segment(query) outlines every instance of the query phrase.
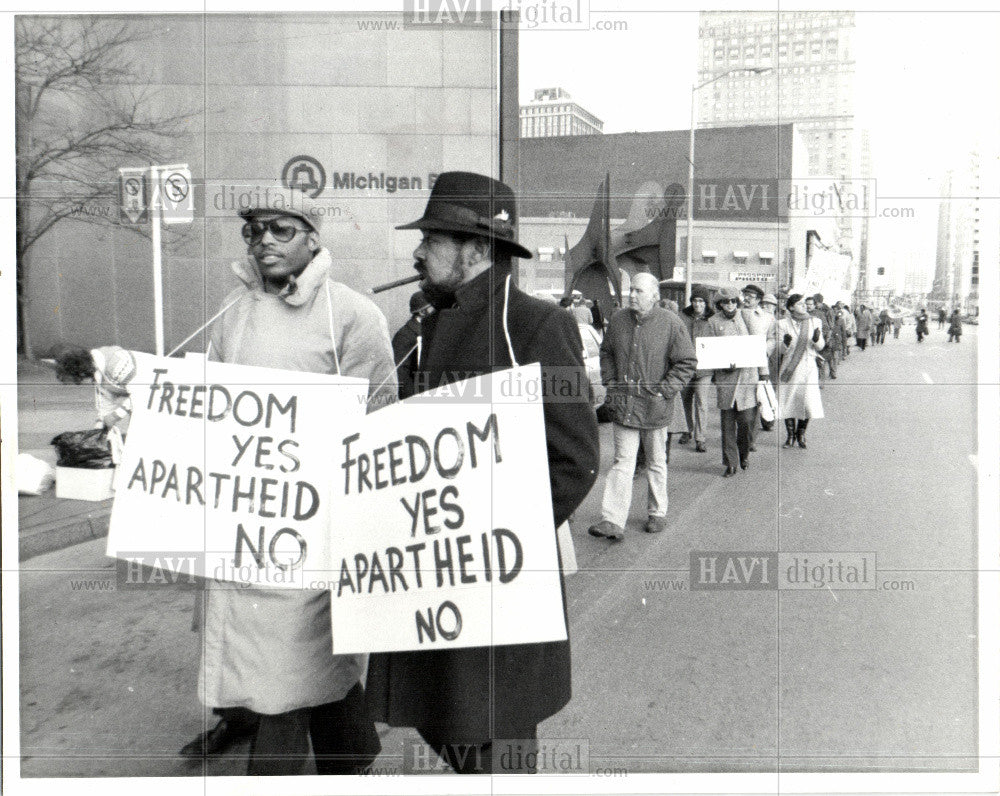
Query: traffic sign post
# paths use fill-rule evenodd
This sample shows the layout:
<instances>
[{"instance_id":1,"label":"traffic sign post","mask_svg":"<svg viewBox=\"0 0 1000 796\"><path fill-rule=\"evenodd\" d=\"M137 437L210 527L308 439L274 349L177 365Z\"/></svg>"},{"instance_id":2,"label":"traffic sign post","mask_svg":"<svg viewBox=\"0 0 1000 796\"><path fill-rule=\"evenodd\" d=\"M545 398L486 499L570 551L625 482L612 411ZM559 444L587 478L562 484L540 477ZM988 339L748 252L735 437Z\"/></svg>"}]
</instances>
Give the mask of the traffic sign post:
<instances>
[{"instance_id":1,"label":"traffic sign post","mask_svg":"<svg viewBox=\"0 0 1000 796\"><path fill-rule=\"evenodd\" d=\"M165 348L164 339L163 291L162 280L162 243L161 238L162 194L158 167L150 166L150 181L153 187L152 200L150 204L151 238L153 258L154 321L155 327L155 352L157 356L163 356Z\"/></svg>"},{"instance_id":2,"label":"traffic sign post","mask_svg":"<svg viewBox=\"0 0 1000 796\"><path fill-rule=\"evenodd\" d=\"M188 164L172 164L145 168L127 167L119 169L119 193L121 222L135 224L150 222L153 263L154 319L155 351L157 356L164 356L164 327L162 261L162 224L192 223L193 219L193 193L191 173Z\"/></svg>"}]
</instances>

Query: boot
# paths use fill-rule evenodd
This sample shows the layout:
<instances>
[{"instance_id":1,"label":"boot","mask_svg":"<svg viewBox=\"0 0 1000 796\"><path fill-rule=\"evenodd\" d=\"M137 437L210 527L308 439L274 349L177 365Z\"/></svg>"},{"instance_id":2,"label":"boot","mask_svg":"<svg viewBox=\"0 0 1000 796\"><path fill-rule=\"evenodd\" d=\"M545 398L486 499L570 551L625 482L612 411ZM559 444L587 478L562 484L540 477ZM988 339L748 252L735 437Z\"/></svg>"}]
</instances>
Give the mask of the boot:
<instances>
[{"instance_id":1,"label":"boot","mask_svg":"<svg viewBox=\"0 0 1000 796\"><path fill-rule=\"evenodd\" d=\"M792 447L796 432L795 426L796 422L795 419L786 419L785 422L787 437L783 445L784 448L788 448Z\"/></svg>"},{"instance_id":2,"label":"boot","mask_svg":"<svg viewBox=\"0 0 1000 796\"><path fill-rule=\"evenodd\" d=\"M808 419L799 419L795 436L798 446L803 449L807 449L806 440L806 436L805 434L808 423Z\"/></svg>"}]
</instances>

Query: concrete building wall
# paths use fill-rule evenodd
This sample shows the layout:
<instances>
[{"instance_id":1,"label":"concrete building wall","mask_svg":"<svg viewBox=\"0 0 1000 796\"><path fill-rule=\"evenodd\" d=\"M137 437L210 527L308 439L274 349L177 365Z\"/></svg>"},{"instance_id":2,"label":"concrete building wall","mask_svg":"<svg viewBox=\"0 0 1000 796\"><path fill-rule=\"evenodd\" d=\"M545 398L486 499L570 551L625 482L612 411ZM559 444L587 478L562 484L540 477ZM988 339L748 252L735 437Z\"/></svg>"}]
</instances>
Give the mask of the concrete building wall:
<instances>
[{"instance_id":1,"label":"concrete building wall","mask_svg":"<svg viewBox=\"0 0 1000 796\"><path fill-rule=\"evenodd\" d=\"M412 273L412 254L420 233L392 228L421 215L434 174L457 168L498 175L499 35L491 29L402 29L402 12L365 14L180 16L140 16L123 18L152 35L137 54L148 73L142 86L157 93L156 105L166 113L190 107L187 135L172 144L167 163L189 163L195 182L195 222L166 228L163 262L166 349L170 349L216 312L223 297L237 284L228 264L246 255L235 210L240 194L278 184L285 163L298 156L315 157L326 173L326 186L317 199L326 209L322 241L333 253L336 278L359 290ZM41 241L32 259L28 321L36 352L60 344L94 345L116 343L136 349L154 350L151 256L148 230L65 221ZM394 329L405 321L409 292L405 287L375 298ZM420 189L391 191L380 175L419 178ZM372 182L376 187L349 187L349 174ZM205 348L201 337L188 346L192 351ZM117 205L103 209L117 217ZM516 94L509 111L516 116Z\"/></svg>"}]
</instances>

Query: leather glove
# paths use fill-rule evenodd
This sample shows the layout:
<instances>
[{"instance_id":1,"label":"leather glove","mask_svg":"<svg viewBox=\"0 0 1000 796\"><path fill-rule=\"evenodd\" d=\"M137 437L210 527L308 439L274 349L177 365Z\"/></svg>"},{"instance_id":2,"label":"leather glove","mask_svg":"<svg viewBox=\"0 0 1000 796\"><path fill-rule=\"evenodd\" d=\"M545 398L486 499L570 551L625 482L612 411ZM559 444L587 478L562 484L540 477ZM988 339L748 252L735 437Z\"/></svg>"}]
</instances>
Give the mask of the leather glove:
<instances>
[{"instance_id":1,"label":"leather glove","mask_svg":"<svg viewBox=\"0 0 1000 796\"><path fill-rule=\"evenodd\" d=\"M821 332L820 328L816 328L813 333L812 340L814 343L818 343L820 338Z\"/></svg>"},{"instance_id":2,"label":"leather glove","mask_svg":"<svg viewBox=\"0 0 1000 796\"><path fill-rule=\"evenodd\" d=\"M786 347L791 345L792 343L792 337L791 335L786 333L784 336L783 340L784 344Z\"/></svg>"}]
</instances>

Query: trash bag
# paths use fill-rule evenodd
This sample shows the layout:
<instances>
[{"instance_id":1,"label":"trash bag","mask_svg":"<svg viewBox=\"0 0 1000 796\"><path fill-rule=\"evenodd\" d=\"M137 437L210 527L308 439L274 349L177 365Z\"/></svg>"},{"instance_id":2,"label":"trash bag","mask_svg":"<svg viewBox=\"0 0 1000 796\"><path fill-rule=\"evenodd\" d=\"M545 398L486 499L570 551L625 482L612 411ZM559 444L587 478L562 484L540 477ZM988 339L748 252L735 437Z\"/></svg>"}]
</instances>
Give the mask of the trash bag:
<instances>
[{"instance_id":1,"label":"trash bag","mask_svg":"<svg viewBox=\"0 0 1000 796\"><path fill-rule=\"evenodd\" d=\"M58 456L57 465L61 467L73 467L91 469L114 468L107 428L99 428L86 431L64 432L53 438L50 443L57 448Z\"/></svg>"}]
</instances>

